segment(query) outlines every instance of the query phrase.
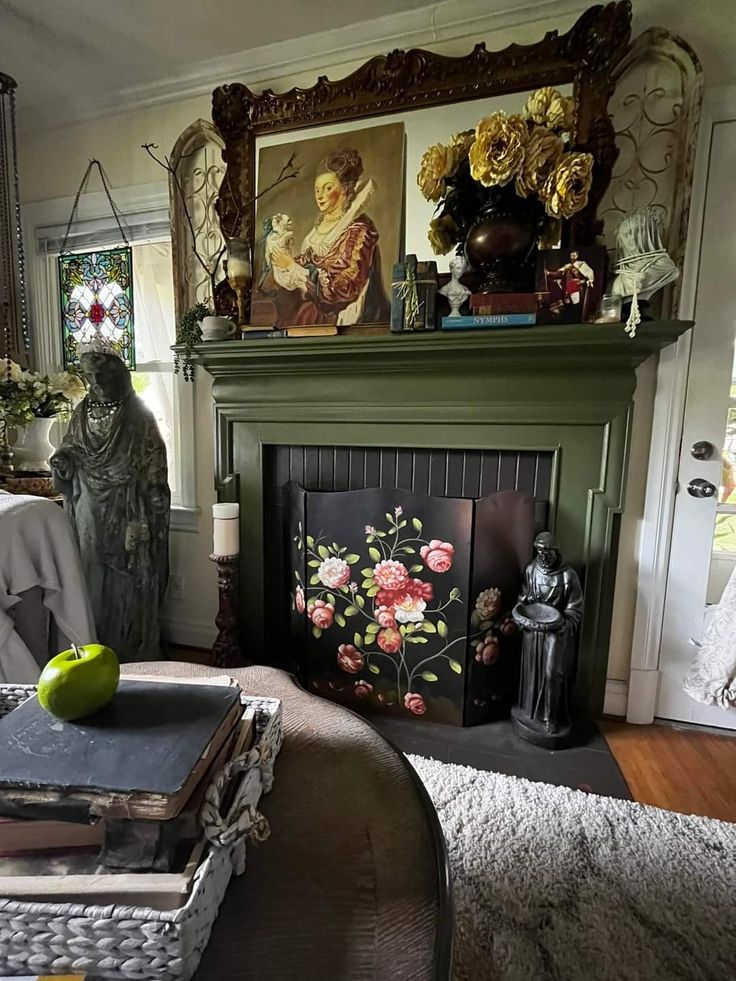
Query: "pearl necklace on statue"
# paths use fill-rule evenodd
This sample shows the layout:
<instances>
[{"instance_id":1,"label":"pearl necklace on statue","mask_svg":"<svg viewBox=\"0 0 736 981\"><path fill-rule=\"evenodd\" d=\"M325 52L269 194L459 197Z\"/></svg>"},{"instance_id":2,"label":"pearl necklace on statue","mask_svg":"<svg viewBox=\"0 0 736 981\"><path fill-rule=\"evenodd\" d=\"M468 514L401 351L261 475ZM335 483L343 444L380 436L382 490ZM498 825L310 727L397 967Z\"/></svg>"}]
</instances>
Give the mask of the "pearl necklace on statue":
<instances>
[{"instance_id":1,"label":"pearl necklace on statue","mask_svg":"<svg viewBox=\"0 0 736 981\"><path fill-rule=\"evenodd\" d=\"M90 418L95 422L101 422L112 418L119 407L123 404L123 400L113 400L109 401L88 401L87 407Z\"/></svg>"}]
</instances>

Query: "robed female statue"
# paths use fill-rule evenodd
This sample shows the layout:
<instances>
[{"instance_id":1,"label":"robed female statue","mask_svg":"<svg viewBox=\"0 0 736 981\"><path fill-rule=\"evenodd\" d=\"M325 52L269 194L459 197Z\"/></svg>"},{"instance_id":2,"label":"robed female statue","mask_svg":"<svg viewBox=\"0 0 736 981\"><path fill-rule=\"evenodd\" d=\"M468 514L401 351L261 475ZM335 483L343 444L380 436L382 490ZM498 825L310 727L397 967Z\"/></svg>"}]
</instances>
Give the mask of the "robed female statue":
<instances>
[{"instance_id":1,"label":"robed female statue","mask_svg":"<svg viewBox=\"0 0 736 981\"><path fill-rule=\"evenodd\" d=\"M99 336L80 348L81 370L89 387L88 394L74 410L67 434L50 461L56 489L64 495L66 508L77 539L100 642L112 647L121 661L150 660L160 658L159 611L167 585L170 500L165 447L153 415L133 391L130 373L111 342Z\"/></svg>"}]
</instances>

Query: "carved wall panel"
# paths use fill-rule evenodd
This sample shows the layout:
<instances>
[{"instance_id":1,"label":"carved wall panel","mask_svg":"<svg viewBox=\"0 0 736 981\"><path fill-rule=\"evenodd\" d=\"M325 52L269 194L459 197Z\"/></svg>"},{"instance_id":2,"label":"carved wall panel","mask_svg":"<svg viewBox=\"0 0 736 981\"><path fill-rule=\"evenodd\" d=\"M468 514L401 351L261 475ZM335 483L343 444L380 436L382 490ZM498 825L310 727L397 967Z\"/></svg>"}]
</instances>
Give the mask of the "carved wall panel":
<instances>
[{"instance_id":1,"label":"carved wall panel","mask_svg":"<svg viewBox=\"0 0 736 981\"><path fill-rule=\"evenodd\" d=\"M223 240L218 217L215 208L225 169L222 159L223 140L215 127L210 122L200 119L193 123L181 134L174 147L170 158L182 184L191 218L198 251L206 262L211 263L222 248ZM192 252L192 232L187 221L180 198L170 180L172 244L177 321L181 314L197 302L212 302L208 277Z\"/></svg>"},{"instance_id":2,"label":"carved wall panel","mask_svg":"<svg viewBox=\"0 0 736 981\"><path fill-rule=\"evenodd\" d=\"M702 71L698 58L686 42L657 27L644 31L631 45L614 72L616 88L609 102L619 155L614 167L610 184L599 209L599 216L605 220L604 236L608 249L614 249L618 224L624 214L639 206L658 205L664 210L668 251L678 267L682 269L689 214L694 160L703 89ZM679 294L679 279L663 298L663 316L676 312Z\"/></svg>"}]
</instances>

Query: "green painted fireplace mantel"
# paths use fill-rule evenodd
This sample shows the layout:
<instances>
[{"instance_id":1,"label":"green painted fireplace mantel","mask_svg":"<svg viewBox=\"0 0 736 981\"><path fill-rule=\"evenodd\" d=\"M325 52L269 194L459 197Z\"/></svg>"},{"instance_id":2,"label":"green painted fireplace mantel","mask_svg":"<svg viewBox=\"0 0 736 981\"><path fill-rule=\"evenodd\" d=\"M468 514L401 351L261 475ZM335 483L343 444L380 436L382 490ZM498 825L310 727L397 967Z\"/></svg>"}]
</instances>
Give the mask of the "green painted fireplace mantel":
<instances>
[{"instance_id":1,"label":"green painted fireplace mantel","mask_svg":"<svg viewBox=\"0 0 736 981\"><path fill-rule=\"evenodd\" d=\"M578 325L478 332L325 337L201 343L196 349L196 361L214 377L216 485L220 499L241 503L241 585L248 660L275 663L264 636L264 552L282 544L263 541L263 447L274 444L549 451L554 455L549 520L565 555L582 574L586 608L580 633L576 696L578 710L596 717L603 709L619 519L623 506L636 367L692 327L689 321L643 323L632 340L620 325Z\"/></svg>"}]
</instances>

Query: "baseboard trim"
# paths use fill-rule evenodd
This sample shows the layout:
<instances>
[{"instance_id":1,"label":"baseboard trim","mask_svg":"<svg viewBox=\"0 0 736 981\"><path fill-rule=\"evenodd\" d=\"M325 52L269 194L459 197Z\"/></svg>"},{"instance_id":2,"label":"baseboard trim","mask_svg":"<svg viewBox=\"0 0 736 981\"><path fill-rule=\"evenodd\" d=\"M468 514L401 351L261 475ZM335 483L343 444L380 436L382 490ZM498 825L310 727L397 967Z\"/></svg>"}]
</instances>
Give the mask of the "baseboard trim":
<instances>
[{"instance_id":1,"label":"baseboard trim","mask_svg":"<svg viewBox=\"0 0 736 981\"><path fill-rule=\"evenodd\" d=\"M623 681L608 679L606 683L604 703L604 714L614 716L625 718L627 714L628 698L628 683Z\"/></svg>"},{"instance_id":2,"label":"baseboard trim","mask_svg":"<svg viewBox=\"0 0 736 981\"><path fill-rule=\"evenodd\" d=\"M204 620L189 620L184 618L163 616L161 620L161 629L162 639L172 644L203 649L211 649L216 638L217 630L214 624Z\"/></svg>"}]
</instances>

